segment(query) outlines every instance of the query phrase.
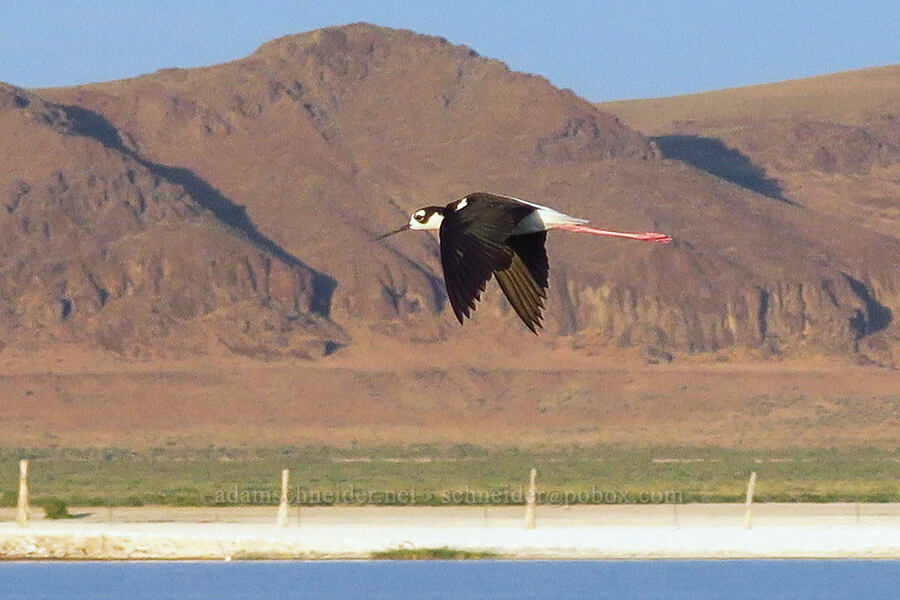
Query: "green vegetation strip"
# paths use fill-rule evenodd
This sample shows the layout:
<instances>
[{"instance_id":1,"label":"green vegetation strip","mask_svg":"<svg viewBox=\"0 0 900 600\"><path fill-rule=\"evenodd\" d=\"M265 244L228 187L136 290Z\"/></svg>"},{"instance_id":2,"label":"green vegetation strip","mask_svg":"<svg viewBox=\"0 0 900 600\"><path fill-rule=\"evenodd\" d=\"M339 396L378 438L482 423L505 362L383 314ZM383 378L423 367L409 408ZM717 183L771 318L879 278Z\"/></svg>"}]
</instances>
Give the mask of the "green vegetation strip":
<instances>
[{"instance_id":1,"label":"green vegetation strip","mask_svg":"<svg viewBox=\"0 0 900 600\"><path fill-rule=\"evenodd\" d=\"M438 548L404 548L373 552L371 558L378 560L458 560L491 559L500 558L499 554L487 551L470 551L444 547Z\"/></svg>"},{"instance_id":2,"label":"green vegetation strip","mask_svg":"<svg viewBox=\"0 0 900 600\"><path fill-rule=\"evenodd\" d=\"M0 505L15 506L19 458L31 459L30 480L33 505L54 497L71 506L138 506L148 504L192 506L275 505L280 499L280 473L283 468L291 469L290 503L304 505L522 505L530 467L538 468L538 502L545 504L571 504L729 502L742 501L750 471L758 472L757 500L764 502L900 502L900 450L859 449L795 449L751 451L715 448L633 448L604 446L526 449L420 445L405 447L343 448L322 447L185 449L169 447L137 451L111 448L63 449L0 448Z\"/></svg>"}]
</instances>

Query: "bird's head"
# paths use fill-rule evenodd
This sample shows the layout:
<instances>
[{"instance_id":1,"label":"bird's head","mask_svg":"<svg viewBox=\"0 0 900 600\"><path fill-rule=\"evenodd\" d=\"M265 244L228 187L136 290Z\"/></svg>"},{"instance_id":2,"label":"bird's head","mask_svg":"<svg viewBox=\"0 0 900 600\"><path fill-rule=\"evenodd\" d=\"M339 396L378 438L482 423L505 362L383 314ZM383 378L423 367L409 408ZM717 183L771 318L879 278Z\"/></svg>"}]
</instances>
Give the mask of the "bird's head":
<instances>
[{"instance_id":1,"label":"bird's head","mask_svg":"<svg viewBox=\"0 0 900 600\"><path fill-rule=\"evenodd\" d=\"M427 206L419 209L412 214L407 227L412 230L435 230L439 229L444 217L444 207L436 206Z\"/></svg>"},{"instance_id":2,"label":"bird's head","mask_svg":"<svg viewBox=\"0 0 900 600\"><path fill-rule=\"evenodd\" d=\"M444 207L438 206L429 206L418 209L411 215L408 223L397 229L378 237L381 239L400 232L408 230L435 230L439 229L444 217Z\"/></svg>"}]
</instances>

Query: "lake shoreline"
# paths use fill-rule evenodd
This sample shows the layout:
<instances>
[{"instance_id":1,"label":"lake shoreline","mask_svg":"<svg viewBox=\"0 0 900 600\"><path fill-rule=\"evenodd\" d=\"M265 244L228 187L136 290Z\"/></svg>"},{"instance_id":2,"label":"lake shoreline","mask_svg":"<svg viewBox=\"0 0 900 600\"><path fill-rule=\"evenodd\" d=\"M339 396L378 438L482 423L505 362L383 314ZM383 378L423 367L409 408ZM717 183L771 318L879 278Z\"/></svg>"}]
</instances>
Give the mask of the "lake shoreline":
<instances>
[{"instance_id":1,"label":"lake shoreline","mask_svg":"<svg viewBox=\"0 0 900 600\"><path fill-rule=\"evenodd\" d=\"M900 504L755 504L750 529L745 527L744 506L733 504L705 504L701 505L605 506L538 506L536 529L525 529L523 507L291 507L286 527L277 526L275 507L172 508L160 507L70 509L82 518L63 520L32 519L24 528L11 521L7 510L0 511L0 560L368 560L376 553L397 550L449 549L463 553L490 553L492 559L510 560L603 559L900 559Z\"/></svg>"}]
</instances>

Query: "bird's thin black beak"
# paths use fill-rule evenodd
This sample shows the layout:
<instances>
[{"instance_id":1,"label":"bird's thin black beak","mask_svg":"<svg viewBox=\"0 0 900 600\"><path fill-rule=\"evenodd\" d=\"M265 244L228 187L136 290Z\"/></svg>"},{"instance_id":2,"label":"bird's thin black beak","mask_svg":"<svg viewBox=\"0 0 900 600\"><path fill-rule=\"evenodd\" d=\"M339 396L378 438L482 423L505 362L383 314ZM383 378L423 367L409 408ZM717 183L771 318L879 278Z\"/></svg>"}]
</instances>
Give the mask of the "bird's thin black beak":
<instances>
[{"instance_id":1,"label":"bird's thin black beak","mask_svg":"<svg viewBox=\"0 0 900 600\"><path fill-rule=\"evenodd\" d=\"M410 229L410 225L408 223L395 230L376 237L377 240L383 239L395 234L405 231Z\"/></svg>"}]
</instances>

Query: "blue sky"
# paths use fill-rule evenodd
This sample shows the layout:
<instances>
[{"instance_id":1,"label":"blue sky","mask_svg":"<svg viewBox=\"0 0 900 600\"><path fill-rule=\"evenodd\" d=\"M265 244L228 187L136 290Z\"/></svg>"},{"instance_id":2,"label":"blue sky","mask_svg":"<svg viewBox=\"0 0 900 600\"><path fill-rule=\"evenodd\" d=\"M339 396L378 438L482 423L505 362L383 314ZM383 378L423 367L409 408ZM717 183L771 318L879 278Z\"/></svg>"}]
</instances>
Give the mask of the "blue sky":
<instances>
[{"instance_id":1,"label":"blue sky","mask_svg":"<svg viewBox=\"0 0 900 600\"><path fill-rule=\"evenodd\" d=\"M57 2L0 0L0 80L26 87L66 85L134 76L167 67L193 67L244 57L268 39L332 25L363 21L436 35L475 48L481 55L502 60L516 70L536 73L591 100L662 96L787 79L878 65L900 63L900 17L896 0L854 3L845 1L677 2L624 1L620 2L482 2L463 0L452 2L403 1L343 2L338 0L249 2L197 1L70 0Z\"/></svg>"}]
</instances>

